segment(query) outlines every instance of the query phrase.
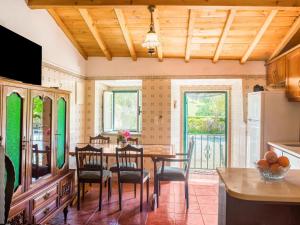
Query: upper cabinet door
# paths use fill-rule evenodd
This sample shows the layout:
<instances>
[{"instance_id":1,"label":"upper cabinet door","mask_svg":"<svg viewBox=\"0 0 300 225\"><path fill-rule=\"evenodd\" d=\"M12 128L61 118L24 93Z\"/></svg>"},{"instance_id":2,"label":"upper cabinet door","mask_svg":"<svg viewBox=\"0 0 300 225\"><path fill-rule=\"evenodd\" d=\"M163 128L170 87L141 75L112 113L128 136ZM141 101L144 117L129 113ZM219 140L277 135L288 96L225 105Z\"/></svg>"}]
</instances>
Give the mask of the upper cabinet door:
<instances>
[{"instance_id":1,"label":"upper cabinet door","mask_svg":"<svg viewBox=\"0 0 300 225\"><path fill-rule=\"evenodd\" d=\"M28 156L28 161L30 162L28 166L28 177L31 177L29 185L33 185L39 180L44 180L47 178L49 178L52 172L53 154L53 142L52 138L53 134L53 126L54 128L53 119L54 110L53 104L55 101L55 97L54 93L35 90L30 90L30 102L29 106L30 110L29 116L30 116L29 132L30 138L30 150Z\"/></svg>"},{"instance_id":2,"label":"upper cabinet door","mask_svg":"<svg viewBox=\"0 0 300 225\"><path fill-rule=\"evenodd\" d=\"M290 53L286 56L286 62L287 76L287 80L286 89L287 97L291 100L296 101L300 101L300 49L298 49Z\"/></svg>"},{"instance_id":3,"label":"upper cabinet door","mask_svg":"<svg viewBox=\"0 0 300 225\"><path fill-rule=\"evenodd\" d=\"M56 144L56 166L59 171L64 170L62 169L67 168L68 164L68 154L67 156L68 151L69 139L68 141L69 133L68 135L69 125L68 119L69 117L69 111L68 96L62 95L58 95L56 99Z\"/></svg>"},{"instance_id":4,"label":"upper cabinet door","mask_svg":"<svg viewBox=\"0 0 300 225\"><path fill-rule=\"evenodd\" d=\"M273 62L267 65L267 85L274 84L275 82L276 72L277 74L276 66L276 62Z\"/></svg>"},{"instance_id":5,"label":"upper cabinet door","mask_svg":"<svg viewBox=\"0 0 300 225\"><path fill-rule=\"evenodd\" d=\"M25 161L26 153L28 149L28 139L26 129L26 125L27 120L26 116L27 104L27 90L25 89L9 86L3 86L2 105L2 132L3 138L2 142L6 153L12 162L14 167L15 176L14 189L15 193L14 196L18 195L25 190Z\"/></svg>"},{"instance_id":6,"label":"upper cabinet door","mask_svg":"<svg viewBox=\"0 0 300 225\"><path fill-rule=\"evenodd\" d=\"M277 73L276 83L282 83L286 81L286 56L284 56L282 57L276 61L276 67L277 71L276 75Z\"/></svg>"}]
</instances>

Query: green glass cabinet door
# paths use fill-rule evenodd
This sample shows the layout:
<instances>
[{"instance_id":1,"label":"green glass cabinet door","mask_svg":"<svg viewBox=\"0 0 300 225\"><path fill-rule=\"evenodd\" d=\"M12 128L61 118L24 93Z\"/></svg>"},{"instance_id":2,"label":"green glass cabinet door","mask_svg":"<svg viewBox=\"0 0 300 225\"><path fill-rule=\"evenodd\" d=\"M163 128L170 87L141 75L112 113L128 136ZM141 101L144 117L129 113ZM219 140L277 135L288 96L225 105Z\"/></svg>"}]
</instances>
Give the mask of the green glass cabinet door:
<instances>
[{"instance_id":1,"label":"green glass cabinet door","mask_svg":"<svg viewBox=\"0 0 300 225\"><path fill-rule=\"evenodd\" d=\"M57 166L59 169L63 168L63 167L65 163L65 154L66 148L65 150L66 142L66 102L64 98L59 98L59 100L57 102L57 144L56 142L57 148L57 157L56 162Z\"/></svg>"},{"instance_id":2,"label":"green glass cabinet door","mask_svg":"<svg viewBox=\"0 0 300 225\"><path fill-rule=\"evenodd\" d=\"M15 176L14 191L21 185L22 163L22 106L22 97L16 93L12 93L6 97L6 138L5 145L6 153L12 162L14 167L15 172Z\"/></svg>"}]
</instances>

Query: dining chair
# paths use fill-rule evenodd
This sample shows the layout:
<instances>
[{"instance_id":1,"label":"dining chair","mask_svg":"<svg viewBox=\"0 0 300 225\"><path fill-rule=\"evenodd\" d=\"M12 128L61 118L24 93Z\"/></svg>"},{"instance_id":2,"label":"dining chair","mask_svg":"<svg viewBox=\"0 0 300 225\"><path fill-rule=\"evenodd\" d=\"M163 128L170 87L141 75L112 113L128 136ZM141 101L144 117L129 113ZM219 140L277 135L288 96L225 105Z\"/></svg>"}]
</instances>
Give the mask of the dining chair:
<instances>
[{"instance_id":1,"label":"dining chair","mask_svg":"<svg viewBox=\"0 0 300 225\"><path fill-rule=\"evenodd\" d=\"M119 202L119 209L122 210L122 194L123 184L140 184L140 211L144 210L143 209L143 186L146 181L147 187L147 204L149 201L149 189L150 173L143 168L143 159L144 157L143 152L143 148L137 148L129 144L123 148L116 148L116 156L118 179ZM132 167L132 158L133 154L137 158L139 162L136 167Z\"/></svg>"},{"instance_id":2,"label":"dining chair","mask_svg":"<svg viewBox=\"0 0 300 225\"><path fill-rule=\"evenodd\" d=\"M108 181L108 200L111 196L111 172L103 168L103 148L96 148L88 144L88 145L82 148L76 147L75 149L77 169L77 178L78 182L77 197L77 209L80 210L80 184L82 184L82 198L84 201L84 187L85 183L98 183L100 187L99 200L99 210L101 210L102 202L102 187L103 181Z\"/></svg>"},{"instance_id":3,"label":"dining chair","mask_svg":"<svg viewBox=\"0 0 300 225\"><path fill-rule=\"evenodd\" d=\"M96 136L93 136L95 137L90 136L90 140L89 143L92 144L109 144L110 142L110 137L106 137L100 134ZM106 157L105 162L103 164L104 168L107 169L108 169L108 157Z\"/></svg>"},{"instance_id":4,"label":"dining chair","mask_svg":"<svg viewBox=\"0 0 300 225\"><path fill-rule=\"evenodd\" d=\"M129 166L135 168L137 167L138 159L134 154L132 157L133 160L134 159L133 161L132 159L130 163ZM138 139L139 138L128 138L127 140L128 144L134 145L138 145L139 144ZM113 173L117 173L118 170L117 163L115 163L110 166L110 171ZM134 197L136 197L136 184L134 184ZM117 144L119 145L120 142L117 138Z\"/></svg>"},{"instance_id":5,"label":"dining chair","mask_svg":"<svg viewBox=\"0 0 300 225\"><path fill-rule=\"evenodd\" d=\"M192 137L189 143L188 149L188 153L176 153L178 154L175 154L181 158L160 158L156 161L161 161L162 165L157 171L156 178L156 189L158 194L157 199L157 205L159 204L160 186L160 182L163 181L183 181L185 184L185 195L187 210L189 207L189 189L188 184L189 174L191 159L194 149L194 146L195 142L194 137ZM175 162L184 164L183 165L183 167L164 166L166 162L173 163Z\"/></svg>"}]
</instances>

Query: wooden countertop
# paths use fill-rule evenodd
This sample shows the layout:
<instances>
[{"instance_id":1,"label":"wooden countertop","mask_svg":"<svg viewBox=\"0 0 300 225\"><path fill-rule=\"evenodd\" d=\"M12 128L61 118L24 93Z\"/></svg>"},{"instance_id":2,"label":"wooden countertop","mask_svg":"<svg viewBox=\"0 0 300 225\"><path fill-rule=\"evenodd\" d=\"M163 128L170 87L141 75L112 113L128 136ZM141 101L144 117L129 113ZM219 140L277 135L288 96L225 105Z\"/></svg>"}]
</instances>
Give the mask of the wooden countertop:
<instances>
[{"instance_id":1,"label":"wooden countertop","mask_svg":"<svg viewBox=\"0 0 300 225\"><path fill-rule=\"evenodd\" d=\"M243 168L218 168L217 171L221 180L224 182L227 193L231 196L238 199L245 200L255 201L272 202L281 202L300 203L300 170L290 170L287 175L283 180L277 181L266 181L262 179L257 169Z\"/></svg>"}]
</instances>

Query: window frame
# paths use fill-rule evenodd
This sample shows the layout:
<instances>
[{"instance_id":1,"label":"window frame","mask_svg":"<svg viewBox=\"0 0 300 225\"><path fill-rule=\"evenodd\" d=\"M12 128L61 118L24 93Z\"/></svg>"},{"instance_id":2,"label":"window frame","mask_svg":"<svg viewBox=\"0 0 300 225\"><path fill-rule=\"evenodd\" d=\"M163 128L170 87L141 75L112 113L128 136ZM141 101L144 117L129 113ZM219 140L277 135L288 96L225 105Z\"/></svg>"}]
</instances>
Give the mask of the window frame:
<instances>
[{"instance_id":1,"label":"window frame","mask_svg":"<svg viewBox=\"0 0 300 225\"><path fill-rule=\"evenodd\" d=\"M136 118L137 119L136 128L128 131L133 132L139 133L141 131L140 128L140 117L141 113L140 98L140 90L106 90L112 93L112 129L110 130L104 130L104 116L103 119L103 131L106 132L115 132L119 131L115 128L115 96L116 94L125 93L136 93L136 98L137 102L136 106L137 111ZM103 114L105 113L104 110L104 101L103 104Z\"/></svg>"}]
</instances>

